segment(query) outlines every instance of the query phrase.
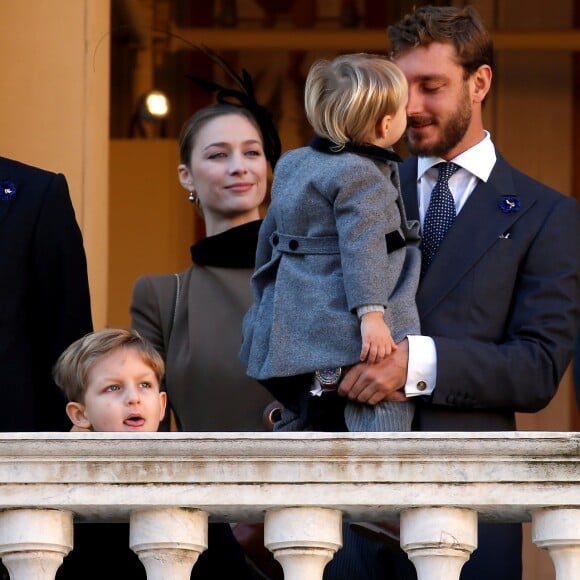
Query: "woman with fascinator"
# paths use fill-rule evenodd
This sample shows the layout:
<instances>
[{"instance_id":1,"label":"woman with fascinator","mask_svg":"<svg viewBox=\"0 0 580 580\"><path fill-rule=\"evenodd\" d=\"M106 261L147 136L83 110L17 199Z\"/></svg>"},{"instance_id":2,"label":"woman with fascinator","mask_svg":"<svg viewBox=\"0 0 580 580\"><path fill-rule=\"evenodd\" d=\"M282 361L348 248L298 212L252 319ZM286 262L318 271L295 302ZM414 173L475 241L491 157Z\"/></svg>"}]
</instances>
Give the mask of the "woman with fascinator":
<instances>
[{"instance_id":1,"label":"woman with fascinator","mask_svg":"<svg viewBox=\"0 0 580 580\"><path fill-rule=\"evenodd\" d=\"M230 90L204 79L189 77L205 89L217 92L217 103L199 109L183 125L180 137L179 181L187 193L187 197L204 219L206 236L191 247L192 266L177 274L144 275L135 282L130 309L133 328L152 342L164 358L166 365L165 387L174 422L172 428L182 431L263 431L269 427L263 422L274 402L271 395L259 384L247 376L245 368L238 358L241 336L242 319L251 304L250 279L254 269L258 232L261 224L260 207L266 196L268 185L268 162L273 168L280 154L280 142L269 112L255 101L251 77L244 71L242 78L232 72L214 53L202 49L233 77L241 90ZM240 541L248 540L249 531L259 550L248 562L248 570L233 569L237 564L227 551L228 534L233 541L229 524L209 524L209 549L201 555L192 572L192 578L281 578L281 569L264 547L261 526L233 526ZM269 570L265 577L253 567L262 556L266 559L261 568Z\"/></svg>"}]
</instances>

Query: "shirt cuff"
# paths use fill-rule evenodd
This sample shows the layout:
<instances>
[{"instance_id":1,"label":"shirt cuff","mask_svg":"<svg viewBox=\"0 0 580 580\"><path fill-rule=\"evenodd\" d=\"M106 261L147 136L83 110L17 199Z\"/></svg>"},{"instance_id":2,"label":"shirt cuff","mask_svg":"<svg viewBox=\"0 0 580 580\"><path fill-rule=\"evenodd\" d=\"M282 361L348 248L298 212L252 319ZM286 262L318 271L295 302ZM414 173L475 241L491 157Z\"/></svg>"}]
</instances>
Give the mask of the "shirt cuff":
<instances>
[{"instance_id":1,"label":"shirt cuff","mask_svg":"<svg viewBox=\"0 0 580 580\"><path fill-rule=\"evenodd\" d=\"M436 385L437 354L435 344L432 338L427 336L408 336L409 355L408 362L407 381L404 389L407 397L424 396L431 395Z\"/></svg>"}]
</instances>

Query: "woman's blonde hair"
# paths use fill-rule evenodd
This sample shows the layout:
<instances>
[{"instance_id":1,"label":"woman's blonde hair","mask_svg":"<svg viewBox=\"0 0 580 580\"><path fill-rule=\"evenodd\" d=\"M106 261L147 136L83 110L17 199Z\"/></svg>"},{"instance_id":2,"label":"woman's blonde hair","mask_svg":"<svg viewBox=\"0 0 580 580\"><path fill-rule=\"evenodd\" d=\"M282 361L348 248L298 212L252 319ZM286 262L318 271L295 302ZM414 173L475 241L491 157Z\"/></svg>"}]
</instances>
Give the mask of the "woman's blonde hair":
<instances>
[{"instance_id":1,"label":"woman's blonde hair","mask_svg":"<svg viewBox=\"0 0 580 580\"><path fill-rule=\"evenodd\" d=\"M357 53L338 56L332 60L320 59L310 67L305 86L305 109L308 120L317 134L330 140L338 146L342 146L349 142L359 145L367 144L377 122L386 115L394 115L405 102L408 91L407 81L402 71L386 57L374 54Z\"/></svg>"}]
</instances>

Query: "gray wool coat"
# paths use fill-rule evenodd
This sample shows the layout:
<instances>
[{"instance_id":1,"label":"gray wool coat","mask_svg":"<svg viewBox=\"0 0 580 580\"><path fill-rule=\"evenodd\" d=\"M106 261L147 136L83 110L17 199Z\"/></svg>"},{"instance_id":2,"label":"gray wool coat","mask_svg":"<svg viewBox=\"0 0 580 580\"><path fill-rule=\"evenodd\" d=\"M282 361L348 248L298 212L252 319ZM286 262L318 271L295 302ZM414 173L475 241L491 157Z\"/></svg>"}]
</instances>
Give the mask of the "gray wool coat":
<instances>
[{"instance_id":1,"label":"gray wool coat","mask_svg":"<svg viewBox=\"0 0 580 580\"><path fill-rule=\"evenodd\" d=\"M361 344L360 324L355 310L362 305L380 304L385 306L385 319L396 342L408 334L418 334L420 330L415 298L420 272L419 222L408 223L400 194L397 157L393 152L376 147L352 148L336 153L330 150L328 141L317 137L309 146L287 152L277 163L272 189L272 200L259 233L255 272L252 278L253 304L243 320L243 342L239 357L247 366L248 375L259 380L311 372L318 369L359 363ZM385 235L398 231L407 245L388 252Z\"/></svg>"}]
</instances>

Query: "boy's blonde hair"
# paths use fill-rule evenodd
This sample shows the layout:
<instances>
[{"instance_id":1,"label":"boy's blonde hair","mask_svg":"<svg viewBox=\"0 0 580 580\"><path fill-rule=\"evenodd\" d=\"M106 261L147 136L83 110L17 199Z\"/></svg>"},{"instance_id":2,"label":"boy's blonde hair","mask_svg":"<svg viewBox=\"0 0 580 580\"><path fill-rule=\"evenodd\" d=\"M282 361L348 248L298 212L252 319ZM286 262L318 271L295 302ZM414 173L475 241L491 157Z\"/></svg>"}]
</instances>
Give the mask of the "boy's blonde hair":
<instances>
[{"instance_id":1,"label":"boy's blonde hair","mask_svg":"<svg viewBox=\"0 0 580 580\"><path fill-rule=\"evenodd\" d=\"M165 365L161 356L149 341L141 336L137 331L113 328L109 328L90 333L74 342L61 354L54 367L53 374L55 382L63 391L69 401L84 403L88 380L88 375L93 365L106 355L120 348L130 348L135 350L141 355L143 362L152 369L161 385L165 370Z\"/></svg>"},{"instance_id":2,"label":"boy's blonde hair","mask_svg":"<svg viewBox=\"0 0 580 580\"><path fill-rule=\"evenodd\" d=\"M339 56L331 61L323 59L317 61L310 67L305 86L305 109L308 120L317 134L330 140L341 147L349 142L358 145L366 145L377 123L386 115L394 115L405 102L408 91L407 79L398 67L386 57L367 53L357 53Z\"/></svg>"}]
</instances>

